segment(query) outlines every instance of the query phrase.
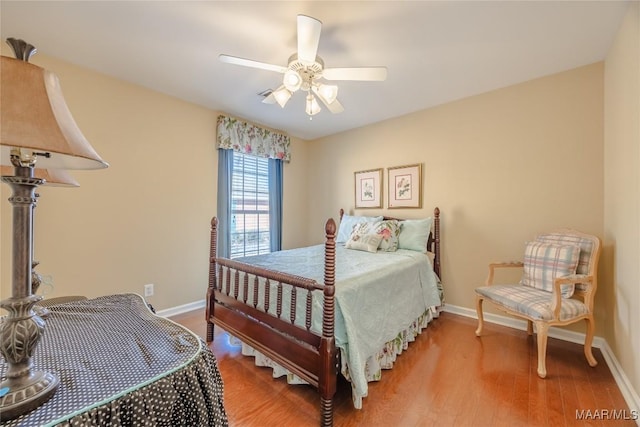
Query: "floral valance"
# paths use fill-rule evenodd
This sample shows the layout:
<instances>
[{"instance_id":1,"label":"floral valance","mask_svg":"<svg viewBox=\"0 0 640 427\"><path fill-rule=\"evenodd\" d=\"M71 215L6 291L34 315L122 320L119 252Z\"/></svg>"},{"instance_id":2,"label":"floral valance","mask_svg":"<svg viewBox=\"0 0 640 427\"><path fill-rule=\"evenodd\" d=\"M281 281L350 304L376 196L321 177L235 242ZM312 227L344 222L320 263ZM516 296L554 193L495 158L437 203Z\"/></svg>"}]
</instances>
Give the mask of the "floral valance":
<instances>
[{"instance_id":1,"label":"floral valance","mask_svg":"<svg viewBox=\"0 0 640 427\"><path fill-rule=\"evenodd\" d=\"M290 161L290 140L289 136L260 127L228 116L220 115L217 120L217 147L220 149L229 149L246 154L252 154L261 157L265 157L279 159L288 162Z\"/></svg>"}]
</instances>

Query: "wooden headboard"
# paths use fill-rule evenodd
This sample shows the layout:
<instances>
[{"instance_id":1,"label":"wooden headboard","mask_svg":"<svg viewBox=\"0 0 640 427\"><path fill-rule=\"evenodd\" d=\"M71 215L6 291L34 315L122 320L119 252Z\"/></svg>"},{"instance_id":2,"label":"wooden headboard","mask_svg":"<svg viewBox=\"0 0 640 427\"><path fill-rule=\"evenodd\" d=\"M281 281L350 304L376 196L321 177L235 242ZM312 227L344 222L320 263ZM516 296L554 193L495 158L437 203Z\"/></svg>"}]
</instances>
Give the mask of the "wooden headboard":
<instances>
[{"instance_id":1,"label":"wooden headboard","mask_svg":"<svg viewBox=\"0 0 640 427\"><path fill-rule=\"evenodd\" d=\"M434 263L433 267L436 274L441 278L440 245L440 211L438 207L434 208L432 229L428 238L426 250L434 254ZM382 219L389 220L395 220L402 221L403 219L384 215ZM344 209L340 208L340 222L344 214Z\"/></svg>"}]
</instances>

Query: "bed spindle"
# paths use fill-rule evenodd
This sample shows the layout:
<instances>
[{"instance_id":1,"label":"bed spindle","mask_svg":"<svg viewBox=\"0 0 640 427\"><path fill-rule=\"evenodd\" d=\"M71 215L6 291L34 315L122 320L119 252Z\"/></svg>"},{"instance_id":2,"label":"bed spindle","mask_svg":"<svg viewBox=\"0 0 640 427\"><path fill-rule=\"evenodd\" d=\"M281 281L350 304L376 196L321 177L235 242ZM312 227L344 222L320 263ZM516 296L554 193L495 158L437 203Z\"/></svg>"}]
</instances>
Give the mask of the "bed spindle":
<instances>
[{"instance_id":1,"label":"bed spindle","mask_svg":"<svg viewBox=\"0 0 640 427\"><path fill-rule=\"evenodd\" d=\"M270 290L271 286L270 284L270 280L267 278L265 282L264 293L264 306L263 308L265 313L269 313L270 311Z\"/></svg>"},{"instance_id":2,"label":"bed spindle","mask_svg":"<svg viewBox=\"0 0 640 427\"><path fill-rule=\"evenodd\" d=\"M259 295L259 278L256 274L256 276L254 276L254 280L253 291L254 289L253 296L253 305L257 310Z\"/></svg>"},{"instance_id":3,"label":"bed spindle","mask_svg":"<svg viewBox=\"0 0 640 427\"><path fill-rule=\"evenodd\" d=\"M243 287L243 301L245 305L247 302L248 296L248 292L249 274L245 272L244 274Z\"/></svg>"},{"instance_id":4,"label":"bed spindle","mask_svg":"<svg viewBox=\"0 0 640 427\"><path fill-rule=\"evenodd\" d=\"M297 288L293 287L291 287L291 293L290 314L290 320L291 324L294 324L295 322L297 312L296 311L297 292Z\"/></svg>"},{"instance_id":5,"label":"bed spindle","mask_svg":"<svg viewBox=\"0 0 640 427\"><path fill-rule=\"evenodd\" d=\"M305 326L307 330L310 330L311 326L312 312L312 291L309 289L307 289L306 305L305 320Z\"/></svg>"},{"instance_id":6,"label":"bed spindle","mask_svg":"<svg viewBox=\"0 0 640 427\"><path fill-rule=\"evenodd\" d=\"M240 274L239 270L235 270L235 276L233 293L234 295L234 299L238 300L239 288L239 282Z\"/></svg>"},{"instance_id":7,"label":"bed spindle","mask_svg":"<svg viewBox=\"0 0 640 427\"><path fill-rule=\"evenodd\" d=\"M281 318L282 308L282 295L283 289L282 282L278 282L277 287L277 305L276 312L277 318Z\"/></svg>"}]
</instances>

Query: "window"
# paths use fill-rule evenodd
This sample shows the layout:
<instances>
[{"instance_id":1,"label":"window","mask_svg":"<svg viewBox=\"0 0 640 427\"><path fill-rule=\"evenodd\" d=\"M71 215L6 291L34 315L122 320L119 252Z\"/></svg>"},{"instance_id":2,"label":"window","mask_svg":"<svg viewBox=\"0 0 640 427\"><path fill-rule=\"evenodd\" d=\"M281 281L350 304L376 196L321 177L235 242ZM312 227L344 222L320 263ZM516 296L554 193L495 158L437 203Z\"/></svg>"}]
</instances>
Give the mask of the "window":
<instances>
[{"instance_id":1,"label":"window","mask_svg":"<svg viewBox=\"0 0 640 427\"><path fill-rule=\"evenodd\" d=\"M233 156L233 167L231 187L231 219L230 242L230 258L264 254L270 252L270 224L269 177L269 163L267 158L258 157L235 152Z\"/></svg>"}]
</instances>

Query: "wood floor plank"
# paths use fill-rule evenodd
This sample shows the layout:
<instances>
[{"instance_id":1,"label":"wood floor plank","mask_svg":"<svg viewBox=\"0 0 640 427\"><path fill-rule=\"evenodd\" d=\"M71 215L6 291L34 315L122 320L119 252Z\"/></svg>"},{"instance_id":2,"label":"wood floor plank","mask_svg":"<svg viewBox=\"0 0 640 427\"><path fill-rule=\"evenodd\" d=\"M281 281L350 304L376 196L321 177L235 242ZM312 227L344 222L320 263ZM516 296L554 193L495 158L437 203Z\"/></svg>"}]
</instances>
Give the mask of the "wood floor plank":
<instances>
[{"instance_id":1,"label":"wood floor plank","mask_svg":"<svg viewBox=\"0 0 640 427\"><path fill-rule=\"evenodd\" d=\"M633 420L576 419L576 410L614 410L630 412L600 352L596 349L594 353L599 364L593 369L586 362L581 345L549 338L547 360L548 378L540 379L537 375L536 337L527 336L526 332L487 323L482 337L475 337L476 320L444 312L398 357L391 371L383 371L381 382L371 383L361 411L352 406L350 384L340 376L335 397L335 426L389 426L412 427L436 425L441 426L600 426L636 426ZM239 346L230 344L228 336L216 328L215 340L209 345L216 356L225 387L225 407L232 427L293 426L317 426L319 422L319 396L311 386L289 385L284 378L273 379L271 369L255 367L253 358L241 355ZM171 318L204 338L206 329L203 310L198 310Z\"/></svg>"}]
</instances>

